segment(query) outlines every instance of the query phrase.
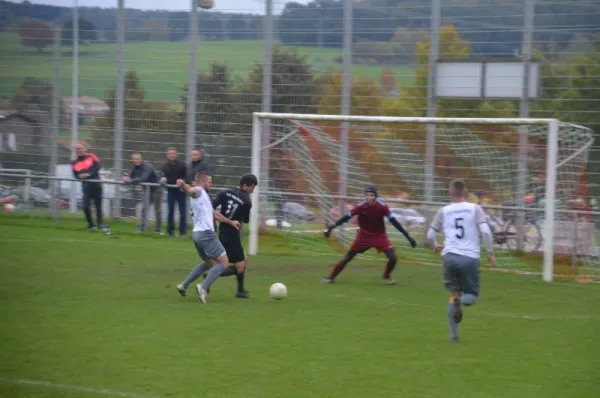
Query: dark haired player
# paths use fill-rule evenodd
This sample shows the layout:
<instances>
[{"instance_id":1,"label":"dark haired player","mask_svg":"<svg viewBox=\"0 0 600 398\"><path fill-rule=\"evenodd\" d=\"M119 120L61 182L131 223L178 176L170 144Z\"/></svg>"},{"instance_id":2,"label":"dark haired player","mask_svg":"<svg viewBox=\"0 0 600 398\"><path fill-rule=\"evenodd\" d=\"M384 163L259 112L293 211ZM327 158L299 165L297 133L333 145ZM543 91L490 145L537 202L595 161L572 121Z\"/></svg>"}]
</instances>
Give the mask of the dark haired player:
<instances>
[{"instance_id":1,"label":"dark haired player","mask_svg":"<svg viewBox=\"0 0 600 398\"><path fill-rule=\"evenodd\" d=\"M408 233L398 221L392 215L388 206L378 198L377 188L371 185L365 189L365 200L353 208L350 212L328 227L324 232L325 237L329 238L333 229L347 222L354 216L358 216L359 231L351 247L343 259L337 263L332 271L330 276L323 279L322 283L333 283L335 279L342 271L349 262L357 255L363 253L372 248L385 253L388 259L383 276L384 281L390 285L395 285L396 281L391 278L391 274L397 262L395 251L387 236L384 221L386 217L394 227L406 237L412 248L416 247L417 243Z\"/></svg>"},{"instance_id":2,"label":"dark haired player","mask_svg":"<svg viewBox=\"0 0 600 398\"><path fill-rule=\"evenodd\" d=\"M477 204L467 202L467 188L464 180L456 179L450 182L449 192L452 203L441 208L436 215L427 234L427 238L434 246L434 251L439 252L441 248L436 244L436 234L443 231L445 238L442 254L443 258L443 281L446 288L449 292L448 317L451 333L450 342L459 342L458 325L463 319L463 306L470 306L475 304L480 290L480 277L479 273L480 259L480 247L479 232L483 236L490 266L495 267L496 262L493 251L493 238L492 233L486 221L483 209Z\"/></svg>"},{"instance_id":3,"label":"dark haired player","mask_svg":"<svg viewBox=\"0 0 600 398\"><path fill-rule=\"evenodd\" d=\"M248 223L250 218L250 213L252 206L250 195L258 184L256 176L252 174L246 174L241 177L237 188L222 190L216 197L212 203L213 208L218 211L224 218L241 223ZM238 287L236 297L241 298L249 298L249 293L245 290L244 283L245 269L247 261L241 239L240 230L226 223L220 223L219 228L219 239L226 251L230 264L232 264L219 276L225 276L236 275ZM192 271L183 283L176 287L179 292L183 297L187 287L202 274L199 270L204 268L199 265Z\"/></svg>"}]
</instances>

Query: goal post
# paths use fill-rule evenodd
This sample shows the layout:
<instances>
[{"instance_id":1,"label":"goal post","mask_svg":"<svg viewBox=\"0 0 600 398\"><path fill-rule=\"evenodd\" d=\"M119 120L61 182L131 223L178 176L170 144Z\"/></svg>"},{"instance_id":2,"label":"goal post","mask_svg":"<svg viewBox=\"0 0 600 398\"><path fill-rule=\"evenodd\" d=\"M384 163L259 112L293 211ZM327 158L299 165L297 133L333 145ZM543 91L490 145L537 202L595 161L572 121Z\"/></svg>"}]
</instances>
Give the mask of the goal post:
<instances>
[{"instance_id":1,"label":"goal post","mask_svg":"<svg viewBox=\"0 0 600 398\"><path fill-rule=\"evenodd\" d=\"M287 237L291 244L314 254L326 254L327 250L320 251L317 239L325 223L339 217L343 209L338 200L358 201L361 197L364 186L377 184L385 201L404 215L406 222L418 225L417 233L424 235L430 217L410 216L419 211L431 212L447 202L447 182L452 178L465 178L471 192L481 192L486 207L507 211L506 202L512 200L511 211L544 213L543 225L532 223L540 237L531 247L531 252L539 256L544 281L552 282L554 274L555 236L557 212L569 210L562 205L570 200L586 167L588 150L593 138L590 129L546 118L453 118L353 116L257 112L253 114L252 143L252 173L258 176L259 184L252 197L254 204L250 222L249 255L256 255L259 251L259 233L264 229L273 228ZM518 164L518 136L521 126L526 126L530 147L526 191L537 189L539 198L528 209L515 207ZM428 125L436 125L434 178L426 178L424 129ZM342 148L339 131L342 122L350 125L349 148ZM266 146L262 136L263 121L268 119L270 141ZM511 234L503 215L497 236ZM349 155L347 170L338 167L344 149ZM265 151L269 151L269 170L262 170ZM423 251L419 251L417 261L433 261ZM349 245L348 237L338 236L341 247ZM340 193L340 178L347 184L347 189ZM425 198L424 192L435 192L433 198ZM507 242L498 244L505 248L509 246ZM557 201L561 202L562 209L557 209ZM516 256L512 256L509 261L514 264Z\"/></svg>"}]
</instances>

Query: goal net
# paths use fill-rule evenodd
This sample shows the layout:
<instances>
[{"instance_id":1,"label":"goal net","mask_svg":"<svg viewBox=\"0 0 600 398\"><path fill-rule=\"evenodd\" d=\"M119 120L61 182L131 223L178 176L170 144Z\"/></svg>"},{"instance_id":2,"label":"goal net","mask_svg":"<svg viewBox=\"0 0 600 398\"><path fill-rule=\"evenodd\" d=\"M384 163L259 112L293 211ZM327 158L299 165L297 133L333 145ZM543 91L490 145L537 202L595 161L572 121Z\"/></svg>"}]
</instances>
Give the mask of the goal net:
<instances>
[{"instance_id":1,"label":"goal net","mask_svg":"<svg viewBox=\"0 0 600 398\"><path fill-rule=\"evenodd\" d=\"M494 235L499 267L524 272L544 271L544 278L549 281L554 273L562 273L555 264L560 263L579 275L598 271L597 231L589 216L589 205L585 190L588 152L593 140L592 132L584 127L548 119L478 119L412 118L271 114L255 114L253 134L253 172L260 177L251 236L250 253L258 251L260 233L277 234L284 238L289 251L322 257L331 262L348 248L354 238L357 227L354 220L339 228L330 240L323 239L322 231L325 225L334 221L363 199L365 186L375 185L395 216L420 243L420 249L411 250L403 237L389 224L387 230L402 263L439 264L439 259L423 247L427 226L436 210L448 202L448 184L454 177L466 180L470 193L469 200L483 205ZM373 251L362 256L375 259L379 254Z\"/></svg>"}]
</instances>

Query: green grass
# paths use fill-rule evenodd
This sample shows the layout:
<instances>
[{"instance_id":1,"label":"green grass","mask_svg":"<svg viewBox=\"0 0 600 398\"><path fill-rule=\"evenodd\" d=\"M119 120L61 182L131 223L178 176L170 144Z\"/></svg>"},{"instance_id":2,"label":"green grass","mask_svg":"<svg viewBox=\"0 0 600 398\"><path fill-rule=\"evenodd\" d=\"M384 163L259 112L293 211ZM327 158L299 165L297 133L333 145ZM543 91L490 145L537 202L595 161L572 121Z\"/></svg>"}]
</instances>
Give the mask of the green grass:
<instances>
[{"instance_id":1,"label":"green grass","mask_svg":"<svg viewBox=\"0 0 600 398\"><path fill-rule=\"evenodd\" d=\"M185 42L145 42L125 44L125 65L128 70L133 69L137 71L145 90L147 99L158 100L179 101L184 86L188 79L188 60L189 44ZM51 80L53 75L52 56L53 51L50 47L41 53L34 49L22 47L16 34L2 33L0 37L0 48L2 48L2 61L0 65L0 96L10 95L26 76L31 76ZM113 44L93 44L80 47L79 81L81 94L104 99L106 90L115 85L116 73L117 47ZM235 74L245 79L256 63L263 62L263 41L215 41L213 42L201 42L198 49L198 70L202 72L209 70L211 64L215 62L226 63ZM317 72L323 72L330 67L316 65L318 57L328 62L341 55L341 50L313 47L286 47L297 50L299 54L308 56L308 60ZM61 95L71 97L72 83L72 68L71 47L64 47L61 63ZM357 65L353 67L353 74L366 76L378 82L383 67ZM399 85L412 81L413 75L411 68L399 66L391 68ZM332 69L341 69L338 65Z\"/></svg>"},{"instance_id":2,"label":"green grass","mask_svg":"<svg viewBox=\"0 0 600 398\"><path fill-rule=\"evenodd\" d=\"M234 299L234 278L218 280L206 306L199 305L193 297L180 298L173 288L198 260L190 241L130 235L133 224L114 224L118 239L78 229L81 221L64 220L60 230L51 221L1 216L0 221L0 295L2 299L0 365L0 397L79 397L112 396L167 397L443 397L495 397L542 398L592 397L598 390L597 332L600 326L597 304L600 300L600 289L595 285L545 284L537 277L483 273L483 294L478 305L466 311L461 344L448 344L445 312L447 299L440 282L439 269L405 264L395 274L402 284L395 287L383 286L379 278L382 264L363 260L349 266L336 285L321 285L317 281L328 272L328 264L322 259L291 254L286 242L273 236L261 239L264 255L251 258L247 281L252 300ZM268 286L277 280L288 284L289 298L279 303L268 298Z\"/></svg>"}]
</instances>

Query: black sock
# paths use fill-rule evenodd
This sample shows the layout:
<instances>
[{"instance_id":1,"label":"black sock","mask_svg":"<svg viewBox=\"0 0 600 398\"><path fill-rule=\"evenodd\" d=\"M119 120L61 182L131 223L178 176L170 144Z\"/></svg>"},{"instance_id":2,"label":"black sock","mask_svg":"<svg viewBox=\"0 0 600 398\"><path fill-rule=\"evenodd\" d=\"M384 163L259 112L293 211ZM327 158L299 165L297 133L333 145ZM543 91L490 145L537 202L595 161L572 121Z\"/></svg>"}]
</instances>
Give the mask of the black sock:
<instances>
[{"instance_id":1,"label":"black sock","mask_svg":"<svg viewBox=\"0 0 600 398\"><path fill-rule=\"evenodd\" d=\"M238 273L236 275L238 286L238 292L243 292L245 291L244 286L244 277L245 273Z\"/></svg>"}]
</instances>

